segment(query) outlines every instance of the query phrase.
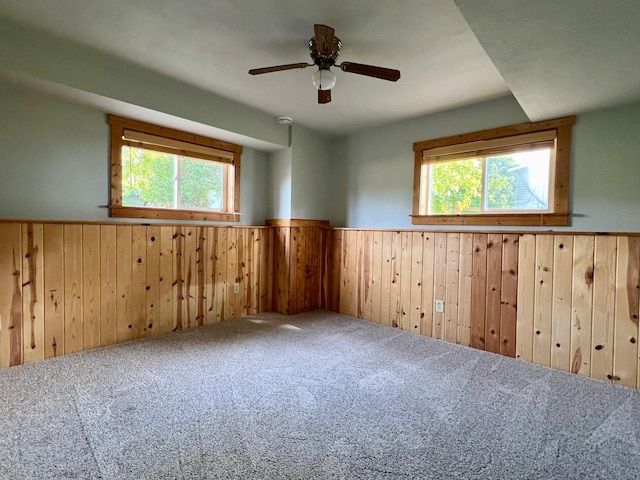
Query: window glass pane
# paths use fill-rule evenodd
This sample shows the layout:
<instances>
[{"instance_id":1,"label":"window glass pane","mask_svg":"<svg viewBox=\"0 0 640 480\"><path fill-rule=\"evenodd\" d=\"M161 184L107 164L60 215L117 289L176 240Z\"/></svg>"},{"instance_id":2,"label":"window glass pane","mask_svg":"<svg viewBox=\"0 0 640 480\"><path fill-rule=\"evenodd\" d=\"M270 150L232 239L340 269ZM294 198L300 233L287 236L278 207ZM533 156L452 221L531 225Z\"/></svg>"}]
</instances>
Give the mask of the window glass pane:
<instances>
[{"instance_id":1,"label":"window glass pane","mask_svg":"<svg viewBox=\"0 0 640 480\"><path fill-rule=\"evenodd\" d=\"M122 146L122 206L140 206L172 208L174 199L174 155L148 150L132 147Z\"/></svg>"},{"instance_id":2,"label":"window glass pane","mask_svg":"<svg viewBox=\"0 0 640 480\"><path fill-rule=\"evenodd\" d=\"M470 214L479 212L481 204L482 172L482 161L478 159L468 159L466 160L434 163L430 165L429 176L429 214Z\"/></svg>"},{"instance_id":3,"label":"window glass pane","mask_svg":"<svg viewBox=\"0 0 640 480\"><path fill-rule=\"evenodd\" d=\"M486 162L487 175L486 180L487 184L485 200L486 210L547 210L549 206L549 174L551 150L547 148L499 156L487 157Z\"/></svg>"},{"instance_id":4,"label":"window glass pane","mask_svg":"<svg viewBox=\"0 0 640 480\"><path fill-rule=\"evenodd\" d=\"M204 160L182 157L181 162L181 206L184 208L213 209L217 210L222 209L223 205L224 180L224 168L223 164Z\"/></svg>"}]
</instances>

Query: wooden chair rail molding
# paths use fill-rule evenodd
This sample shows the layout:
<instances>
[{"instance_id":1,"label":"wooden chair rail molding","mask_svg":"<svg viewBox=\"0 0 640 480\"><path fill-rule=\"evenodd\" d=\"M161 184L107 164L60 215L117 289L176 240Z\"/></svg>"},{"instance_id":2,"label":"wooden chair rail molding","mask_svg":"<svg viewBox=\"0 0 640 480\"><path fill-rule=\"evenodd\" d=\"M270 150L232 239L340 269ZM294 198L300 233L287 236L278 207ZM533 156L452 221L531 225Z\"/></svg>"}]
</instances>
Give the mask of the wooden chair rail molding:
<instances>
[{"instance_id":1,"label":"wooden chair rail molding","mask_svg":"<svg viewBox=\"0 0 640 480\"><path fill-rule=\"evenodd\" d=\"M628 386L640 387L639 348L640 286L640 236L635 233L608 234L555 232L445 231L328 228L327 224L287 223L265 227L20 222L0 221L0 367L10 366L174 330L206 324L271 309L291 314L321 307L401 329ZM444 301L444 312L436 311L436 300Z\"/></svg>"}]
</instances>

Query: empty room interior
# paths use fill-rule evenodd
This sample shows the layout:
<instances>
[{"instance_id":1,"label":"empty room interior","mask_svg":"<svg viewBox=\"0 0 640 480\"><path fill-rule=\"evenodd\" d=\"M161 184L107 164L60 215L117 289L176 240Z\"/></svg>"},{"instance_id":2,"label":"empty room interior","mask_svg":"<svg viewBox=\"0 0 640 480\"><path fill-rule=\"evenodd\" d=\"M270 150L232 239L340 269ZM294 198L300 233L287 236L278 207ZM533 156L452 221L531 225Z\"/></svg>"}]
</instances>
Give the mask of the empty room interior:
<instances>
[{"instance_id":1,"label":"empty room interior","mask_svg":"<svg viewBox=\"0 0 640 480\"><path fill-rule=\"evenodd\" d=\"M495 479L640 478L640 81L640 2L633 0L429 0L386 1L110 0L0 0L0 479L171 479L228 478L367 479L426 478Z\"/></svg>"}]
</instances>

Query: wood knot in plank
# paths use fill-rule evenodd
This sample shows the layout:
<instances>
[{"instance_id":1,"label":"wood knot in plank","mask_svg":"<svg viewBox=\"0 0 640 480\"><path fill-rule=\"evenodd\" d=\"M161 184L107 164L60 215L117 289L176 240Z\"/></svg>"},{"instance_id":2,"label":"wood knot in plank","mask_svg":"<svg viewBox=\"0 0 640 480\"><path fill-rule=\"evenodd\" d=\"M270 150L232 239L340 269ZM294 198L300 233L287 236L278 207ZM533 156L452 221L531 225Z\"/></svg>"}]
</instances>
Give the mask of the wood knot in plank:
<instances>
[{"instance_id":1,"label":"wood knot in plank","mask_svg":"<svg viewBox=\"0 0 640 480\"><path fill-rule=\"evenodd\" d=\"M591 286L593 284L594 274L594 266L592 265L586 269L585 274L585 282L587 286Z\"/></svg>"}]
</instances>

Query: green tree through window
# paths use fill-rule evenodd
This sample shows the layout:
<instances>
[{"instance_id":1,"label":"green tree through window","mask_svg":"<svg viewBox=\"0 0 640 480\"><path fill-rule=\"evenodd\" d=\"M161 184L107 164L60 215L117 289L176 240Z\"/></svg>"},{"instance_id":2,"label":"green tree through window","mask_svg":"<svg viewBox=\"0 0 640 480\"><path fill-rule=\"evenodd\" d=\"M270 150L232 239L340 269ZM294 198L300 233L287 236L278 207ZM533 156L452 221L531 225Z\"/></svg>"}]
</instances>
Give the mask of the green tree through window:
<instances>
[{"instance_id":1,"label":"green tree through window","mask_svg":"<svg viewBox=\"0 0 640 480\"><path fill-rule=\"evenodd\" d=\"M210 161L184 157L127 146L122 146L122 184L123 206L141 206L165 208L177 208L181 207L194 208L222 209L223 196L224 168L222 164ZM176 188L179 192L179 199L176 193Z\"/></svg>"}]
</instances>

